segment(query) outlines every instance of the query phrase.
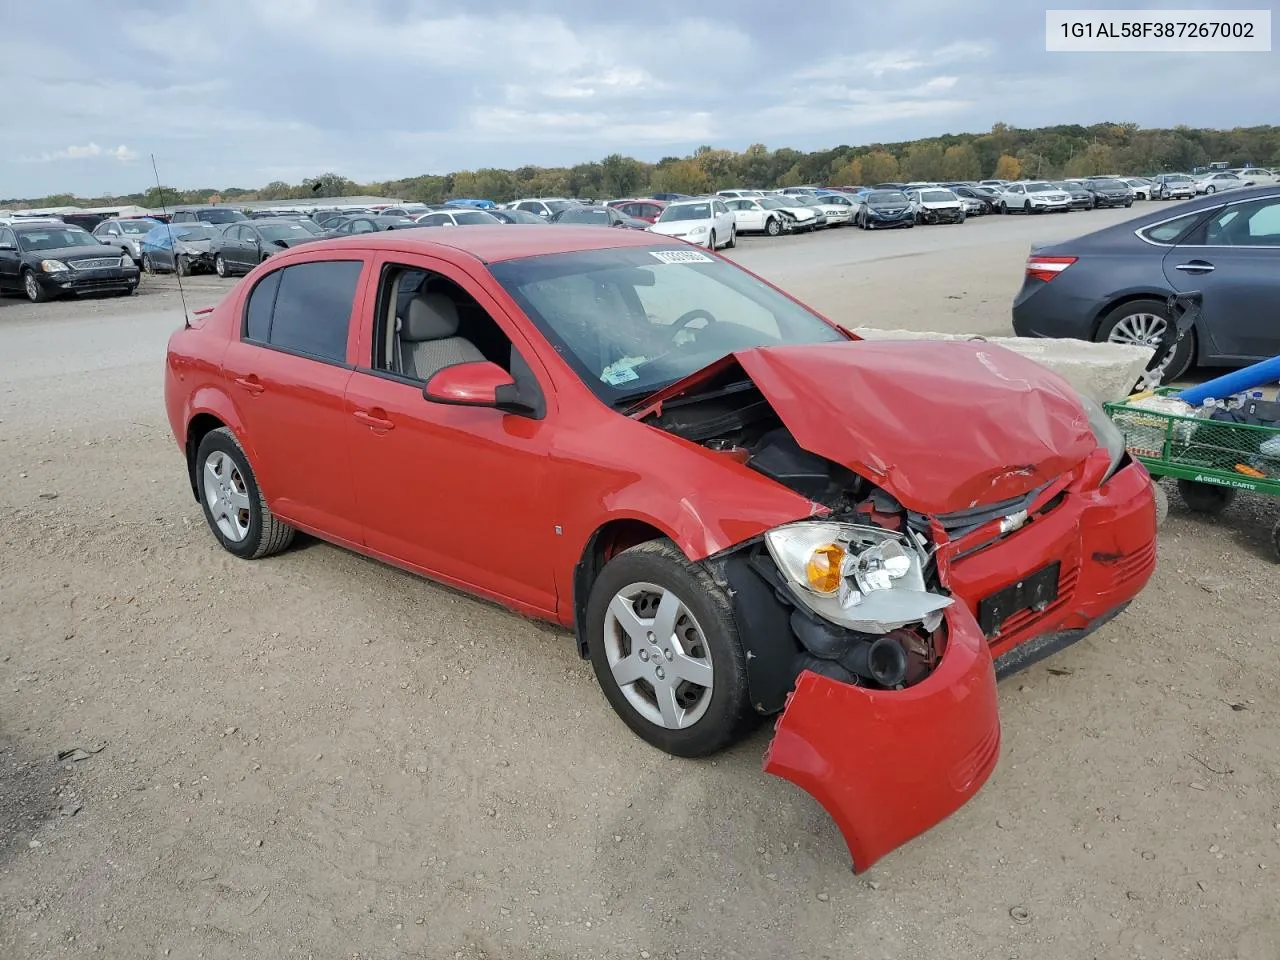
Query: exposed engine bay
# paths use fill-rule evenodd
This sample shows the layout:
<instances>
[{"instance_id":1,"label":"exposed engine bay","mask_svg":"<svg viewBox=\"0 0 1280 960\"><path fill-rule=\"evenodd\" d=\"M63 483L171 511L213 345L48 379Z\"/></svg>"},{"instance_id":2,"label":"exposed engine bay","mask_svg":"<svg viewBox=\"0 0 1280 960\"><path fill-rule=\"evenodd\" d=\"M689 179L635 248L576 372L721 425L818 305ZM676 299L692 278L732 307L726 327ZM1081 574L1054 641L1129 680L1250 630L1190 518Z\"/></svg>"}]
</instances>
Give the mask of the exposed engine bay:
<instances>
[{"instance_id":1,"label":"exposed engine bay","mask_svg":"<svg viewBox=\"0 0 1280 960\"><path fill-rule=\"evenodd\" d=\"M955 601L938 581L926 519L905 509L894 497L853 471L801 448L765 397L738 369L693 395L670 399L644 422L728 457L829 509L827 517L780 527L741 551L760 585L784 611L785 621L766 628L774 637L750 637L763 612L739 610L740 629L748 647L781 642L780 635L795 637L789 669L777 658L750 649L749 660L771 660L786 675L783 684L788 690L799 673L806 669L838 681L879 689L902 689L929 676L947 645L942 610ZM727 577L740 598L742 572Z\"/></svg>"}]
</instances>

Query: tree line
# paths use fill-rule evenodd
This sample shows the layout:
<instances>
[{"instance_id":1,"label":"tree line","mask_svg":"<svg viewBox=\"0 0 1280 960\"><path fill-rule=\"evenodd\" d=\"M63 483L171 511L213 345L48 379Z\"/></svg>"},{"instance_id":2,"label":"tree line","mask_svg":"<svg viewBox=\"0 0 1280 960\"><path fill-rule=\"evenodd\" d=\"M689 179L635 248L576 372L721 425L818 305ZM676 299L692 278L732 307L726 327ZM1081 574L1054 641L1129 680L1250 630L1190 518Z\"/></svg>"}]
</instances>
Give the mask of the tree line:
<instances>
[{"instance_id":1,"label":"tree line","mask_svg":"<svg viewBox=\"0 0 1280 960\"><path fill-rule=\"evenodd\" d=\"M1136 175L1189 170L1216 161L1264 166L1280 163L1280 125L1222 130L1196 128L1144 129L1133 123L1055 126L1025 129L998 122L983 134L953 134L913 141L837 147L811 152L754 144L741 152L702 146L687 157L668 156L652 164L619 154L569 167L486 168L360 184L331 172L294 185L277 180L258 189L237 188L180 190L163 186L119 197L78 198L69 194L0 201L4 205L35 207L134 204L149 208L175 204L369 195L394 197L408 201L437 202L459 196L507 201L523 196L617 197L656 192L698 194L731 187L770 188L800 185L866 185L887 181L1055 178L1111 173Z\"/></svg>"}]
</instances>

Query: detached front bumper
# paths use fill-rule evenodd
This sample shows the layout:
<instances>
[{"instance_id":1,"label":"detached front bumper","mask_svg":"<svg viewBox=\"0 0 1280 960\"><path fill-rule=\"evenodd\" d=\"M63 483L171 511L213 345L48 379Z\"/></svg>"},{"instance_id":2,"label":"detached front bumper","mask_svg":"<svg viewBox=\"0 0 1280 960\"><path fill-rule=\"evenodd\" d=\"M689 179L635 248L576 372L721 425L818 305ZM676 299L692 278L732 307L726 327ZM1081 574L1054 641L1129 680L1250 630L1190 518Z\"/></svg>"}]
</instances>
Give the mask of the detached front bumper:
<instances>
[{"instance_id":1,"label":"detached front bumper","mask_svg":"<svg viewBox=\"0 0 1280 960\"><path fill-rule=\"evenodd\" d=\"M978 792L996 766L1001 738L994 671L988 647L970 612L958 603L944 612L949 642L937 669L920 683L902 690L874 690L842 683L808 671L802 672L779 720L764 760L764 771L790 781L813 796L832 817L844 837L856 872L863 872L885 855L945 819Z\"/></svg>"}]
</instances>

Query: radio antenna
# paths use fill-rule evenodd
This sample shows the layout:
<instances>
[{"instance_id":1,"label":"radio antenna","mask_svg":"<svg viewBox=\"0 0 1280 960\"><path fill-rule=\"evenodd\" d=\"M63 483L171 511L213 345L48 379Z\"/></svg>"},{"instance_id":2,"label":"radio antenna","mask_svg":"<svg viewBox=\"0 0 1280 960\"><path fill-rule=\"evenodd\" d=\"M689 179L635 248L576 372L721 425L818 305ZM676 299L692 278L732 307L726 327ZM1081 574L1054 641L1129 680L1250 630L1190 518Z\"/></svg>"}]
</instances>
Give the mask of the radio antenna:
<instances>
[{"instance_id":1,"label":"radio antenna","mask_svg":"<svg viewBox=\"0 0 1280 960\"><path fill-rule=\"evenodd\" d=\"M165 217L166 232L169 240L169 248L173 257L174 270L181 299L184 317L184 326L188 330L191 326L178 258L175 248L175 242L170 221L170 216L164 196L164 189L161 184L153 152L150 156L152 164L162 211Z\"/></svg>"}]
</instances>

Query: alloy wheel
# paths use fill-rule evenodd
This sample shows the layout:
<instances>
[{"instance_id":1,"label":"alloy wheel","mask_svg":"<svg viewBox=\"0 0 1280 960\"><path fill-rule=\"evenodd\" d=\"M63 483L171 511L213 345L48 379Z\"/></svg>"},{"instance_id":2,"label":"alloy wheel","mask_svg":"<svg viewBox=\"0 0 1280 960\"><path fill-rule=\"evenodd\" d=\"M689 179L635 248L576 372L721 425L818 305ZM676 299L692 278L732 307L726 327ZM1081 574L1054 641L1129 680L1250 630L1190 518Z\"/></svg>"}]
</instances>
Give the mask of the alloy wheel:
<instances>
[{"instance_id":1,"label":"alloy wheel","mask_svg":"<svg viewBox=\"0 0 1280 960\"><path fill-rule=\"evenodd\" d=\"M33 301L37 301L40 297L41 292L38 281L33 272L29 271L25 274L24 281L24 290L29 300Z\"/></svg>"},{"instance_id":2,"label":"alloy wheel","mask_svg":"<svg viewBox=\"0 0 1280 960\"><path fill-rule=\"evenodd\" d=\"M1107 342L1130 345L1145 346L1158 350L1169 328L1167 321L1162 317L1151 313L1139 312L1122 317L1116 324L1107 337ZM1149 372L1163 375L1173 358L1174 351L1170 351L1168 355Z\"/></svg>"},{"instance_id":3,"label":"alloy wheel","mask_svg":"<svg viewBox=\"0 0 1280 960\"><path fill-rule=\"evenodd\" d=\"M611 600L605 617L603 642L606 659L614 679L629 705L648 721L663 728L675 730L689 728L702 719L710 705L714 683L712 661L703 630L685 603L672 591L651 583L639 582L624 586Z\"/></svg>"},{"instance_id":4,"label":"alloy wheel","mask_svg":"<svg viewBox=\"0 0 1280 960\"><path fill-rule=\"evenodd\" d=\"M250 519L250 503L245 480L231 457L221 450L215 450L205 459L203 482L204 496L211 515L222 534L229 540L237 543L243 541L249 533Z\"/></svg>"}]
</instances>

